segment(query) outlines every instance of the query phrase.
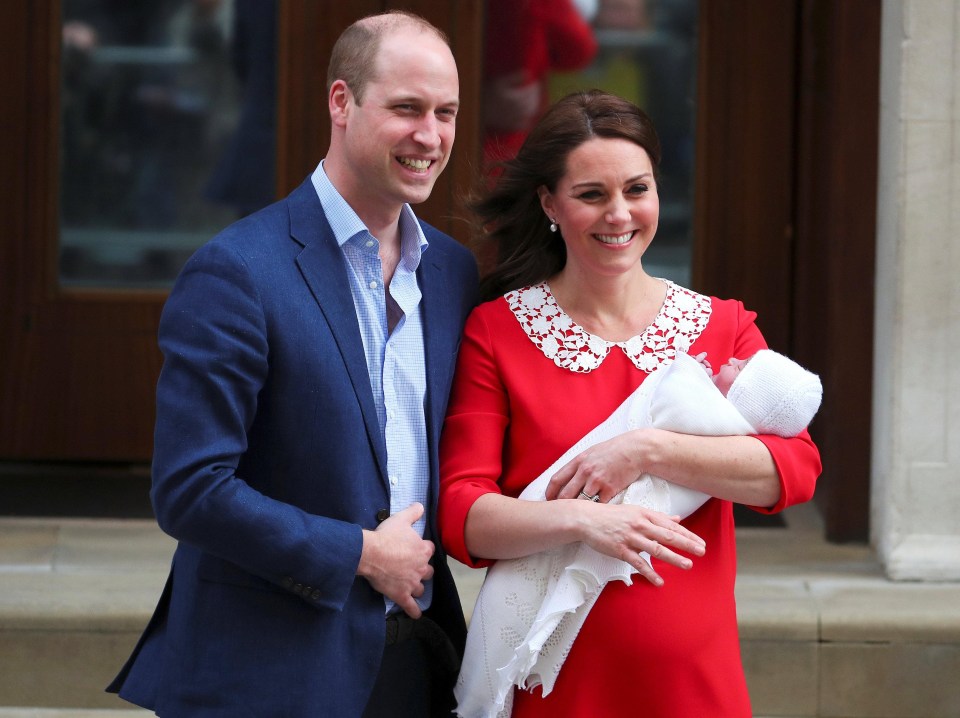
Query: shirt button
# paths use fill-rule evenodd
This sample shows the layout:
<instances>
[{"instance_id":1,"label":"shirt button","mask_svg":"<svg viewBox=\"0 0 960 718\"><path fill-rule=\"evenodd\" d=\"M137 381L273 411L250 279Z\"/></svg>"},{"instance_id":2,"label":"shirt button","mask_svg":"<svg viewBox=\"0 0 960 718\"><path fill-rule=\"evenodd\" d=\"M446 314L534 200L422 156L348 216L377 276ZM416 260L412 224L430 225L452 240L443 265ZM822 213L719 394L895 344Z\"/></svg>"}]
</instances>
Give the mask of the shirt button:
<instances>
[{"instance_id":1,"label":"shirt button","mask_svg":"<svg viewBox=\"0 0 960 718\"><path fill-rule=\"evenodd\" d=\"M370 247L374 246L374 241L372 240L367 240L365 244L365 246L369 248Z\"/></svg>"},{"instance_id":2,"label":"shirt button","mask_svg":"<svg viewBox=\"0 0 960 718\"><path fill-rule=\"evenodd\" d=\"M399 481L398 477L394 475L390 477L390 484L393 486L397 486L399 482Z\"/></svg>"},{"instance_id":3,"label":"shirt button","mask_svg":"<svg viewBox=\"0 0 960 718\"><path fill-rule=\"evenodd\" d=\"M387 417L389 420L393 420L395 416L395 414L393 410L388 410L387 413Z\"/></svg>"},{"instance_id":4,"label":"shirt button","mask_svg":"<svg viewBox=\"0 0 960 718\"><path fill-rule=\"evenodd\" d=\"M376 289L378 285L376 281L370 281L368 286L369 286L370 289Z\"/></svg>"}]
</instances>

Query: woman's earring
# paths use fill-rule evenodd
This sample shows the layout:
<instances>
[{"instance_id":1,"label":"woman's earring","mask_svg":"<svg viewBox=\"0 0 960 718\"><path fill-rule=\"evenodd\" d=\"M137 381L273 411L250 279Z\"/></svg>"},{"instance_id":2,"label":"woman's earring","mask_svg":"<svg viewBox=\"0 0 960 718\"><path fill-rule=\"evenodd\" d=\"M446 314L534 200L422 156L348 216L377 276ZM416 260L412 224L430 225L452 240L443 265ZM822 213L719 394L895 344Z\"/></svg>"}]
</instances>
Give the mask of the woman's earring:
<instances>
[{"instance_id":1,"label":"woman's earring","mask_svg":"<svg viewBox=\"0 0 960 718\"><path fill-rule=\"evenodd\" d=\"M555 220L551 220L551 224L549 226L550 231L553 233L557 232L558 226Z\"/></svg>"}]
</instances>

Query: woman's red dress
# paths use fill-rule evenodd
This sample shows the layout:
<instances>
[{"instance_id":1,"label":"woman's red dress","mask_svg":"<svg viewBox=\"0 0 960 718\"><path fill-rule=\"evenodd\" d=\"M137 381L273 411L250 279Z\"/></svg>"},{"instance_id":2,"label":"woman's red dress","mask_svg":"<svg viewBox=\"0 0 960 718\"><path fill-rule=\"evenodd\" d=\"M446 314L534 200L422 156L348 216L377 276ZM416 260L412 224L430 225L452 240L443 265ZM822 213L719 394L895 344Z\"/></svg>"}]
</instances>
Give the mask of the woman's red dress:
<instances>
[{"instance_id":1,"label":"woman's red dress","mask_svg":"<svg viewBox=\"0 0 960 718\"><path fill-rule=\"evenodd\" d=\"M582 436L605 419L659 365L669 363L679 350L694 355L704 352L715 369L732 357L747 358L766 345L751 313L740 302L703 297L671 284L658 320L641 336L621 345L605 343L579 329L556 305L545 284L480 305L467 321L441 446L440 534L449 554L470 566L481 567L490 563L472 558L465 547L464 524L471 505L482 493L497 492L515 496ZM660 562L654 566L665 582L659 589L637 576L632 587L615 581L606 587L588 617L549 695L516 690L513 717L642 716L652 718L749 718L751 709L740 658L734 590L736 563L734 523L731 502L711 498L682 524L706 540L707 551L688 572ZM806 432L796 439L758 436L771 452L781 478L782 494L776 506L758 511L774 512L811 498L820 468L819 453Z\"/></svg>"}]
</instances>

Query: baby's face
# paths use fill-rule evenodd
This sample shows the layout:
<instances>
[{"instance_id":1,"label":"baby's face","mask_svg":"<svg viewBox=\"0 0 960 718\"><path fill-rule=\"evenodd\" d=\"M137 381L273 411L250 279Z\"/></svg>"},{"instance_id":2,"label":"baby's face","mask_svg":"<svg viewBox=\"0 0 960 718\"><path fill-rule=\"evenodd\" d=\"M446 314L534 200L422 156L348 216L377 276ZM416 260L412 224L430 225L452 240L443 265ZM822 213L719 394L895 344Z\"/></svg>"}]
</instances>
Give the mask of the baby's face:
<instances>
[{"instance_id":1,"label":"baby's face","mask_svg":"<svg viewBox=\"0 0 960 718\"><path fill-rule=\"evenodd\" d=\"M726 396L731 386L744 366L748 363L749 359L743 359L731 358L726 364L722 365L714 378L714 382L724 396Z\"/></svg>"}]
</instances>

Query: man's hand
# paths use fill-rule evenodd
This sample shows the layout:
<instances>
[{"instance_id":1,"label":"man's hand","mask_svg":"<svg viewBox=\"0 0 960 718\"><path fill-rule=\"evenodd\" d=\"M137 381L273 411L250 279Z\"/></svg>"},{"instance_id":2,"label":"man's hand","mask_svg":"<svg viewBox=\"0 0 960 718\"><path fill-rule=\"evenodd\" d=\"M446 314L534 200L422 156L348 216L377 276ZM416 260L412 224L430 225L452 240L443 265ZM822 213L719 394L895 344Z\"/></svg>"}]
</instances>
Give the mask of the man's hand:
<instances>
[{"instance_id":1,"label":"man's hand","mask_svg":"<svg viewBox=\"0 0 960 718\"><path fill-rule=\"evenodd\" d=\"M435 550L432 542L422 539L411 526L424 514L424 507L417 502L380 523L375 531L364 530L362 551L357 573L367 579L373 588L394 602L412 618L419 618L422 612L414 599L424 593L423 581L430 579L434 573L429 561Z\"/></svg>"}]
</instances>

